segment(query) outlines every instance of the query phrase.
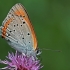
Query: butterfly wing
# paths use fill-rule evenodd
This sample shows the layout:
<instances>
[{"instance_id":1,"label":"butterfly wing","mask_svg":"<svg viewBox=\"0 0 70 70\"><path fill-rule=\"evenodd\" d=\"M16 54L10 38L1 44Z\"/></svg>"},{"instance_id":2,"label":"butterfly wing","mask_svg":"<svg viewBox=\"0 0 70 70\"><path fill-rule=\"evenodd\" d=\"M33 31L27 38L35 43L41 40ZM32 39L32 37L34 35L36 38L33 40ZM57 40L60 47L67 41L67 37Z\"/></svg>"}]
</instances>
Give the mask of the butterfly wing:
<instances>
[{"instance_id":1,"label":"butterfly wing","mask_svg":"<svg viewBox=\"0 0 70 70\"><path fill-rule=\"evenodd\" d=\"M26 49L27 51L30 50L36 50L37 46L37 42L35 34L31 23L25 9L24 8L19 2L18 4L14 5L9 12L7 16L3 22L1 28L0 26L1 31L0 29L0 34L1 34L3 38L5 38L12 47L21 52L24 52L24 54Z\"/></svg>"}]
</instances>

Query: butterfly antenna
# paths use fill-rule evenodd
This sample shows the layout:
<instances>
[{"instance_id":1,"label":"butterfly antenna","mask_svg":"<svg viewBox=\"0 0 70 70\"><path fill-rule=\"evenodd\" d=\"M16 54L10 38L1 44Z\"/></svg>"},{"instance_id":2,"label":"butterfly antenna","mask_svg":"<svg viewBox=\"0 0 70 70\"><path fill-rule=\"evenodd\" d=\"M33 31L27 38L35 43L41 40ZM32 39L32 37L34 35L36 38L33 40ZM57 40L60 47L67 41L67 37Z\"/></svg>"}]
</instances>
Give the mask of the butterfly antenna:
<instances>
[{"instance_id":1,"label":"butterfly antenna","mask_svg":"<svg viewBox=\"0 0 70 70\"><path fill-rule=\"evenodd\" d=\"M43 48L38 50L49 50L57 52L61 52L61 50L55 50Z\"/></svg>"}]
</instances>

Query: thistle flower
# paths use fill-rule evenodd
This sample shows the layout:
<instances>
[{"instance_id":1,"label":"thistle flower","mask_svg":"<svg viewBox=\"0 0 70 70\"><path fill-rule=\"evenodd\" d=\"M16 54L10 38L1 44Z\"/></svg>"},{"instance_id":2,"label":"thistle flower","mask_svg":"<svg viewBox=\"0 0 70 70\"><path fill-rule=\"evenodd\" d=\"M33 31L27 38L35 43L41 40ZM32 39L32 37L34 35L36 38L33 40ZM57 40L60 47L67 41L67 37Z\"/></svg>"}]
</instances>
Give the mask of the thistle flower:
<instances>
[{"instance_id":1,"label":"thistle flower","mask_svg":"<svg viewBox=\"0 0 70 70\"><path fill-rule=\"evenodd\" d=\"M31 57L27 57L25 54L25 56L21 54L19 54L18 55L17 50L15 54L13 53L8 53L8 56L6 56L7 60L2 60L4 61L0 60L0 63L8 65L5 67L0 69L4 69L15 70L40 70L38 69L42 68L41 64L38 63L41 61L34 59L33 59L32 55Z\"/></svg>"}]
</instances>

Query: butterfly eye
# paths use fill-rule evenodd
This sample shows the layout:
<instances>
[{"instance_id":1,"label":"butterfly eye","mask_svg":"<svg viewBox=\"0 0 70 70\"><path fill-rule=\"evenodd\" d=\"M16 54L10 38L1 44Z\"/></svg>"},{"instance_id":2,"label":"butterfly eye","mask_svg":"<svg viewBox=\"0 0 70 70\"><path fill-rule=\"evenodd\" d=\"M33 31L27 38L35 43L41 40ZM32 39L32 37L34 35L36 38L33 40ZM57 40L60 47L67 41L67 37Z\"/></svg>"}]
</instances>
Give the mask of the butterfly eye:
<instances>
[{"instance_id":1,"label":"butterfly eye","mask_svg":"<svg viewBox=\"0 0 70 70\"><path fill-rule=\"evenodd\" d=\"M36 51L36 55L40 55L41 53L41 52L38 48Z\"/></svg>"}]
</instances>

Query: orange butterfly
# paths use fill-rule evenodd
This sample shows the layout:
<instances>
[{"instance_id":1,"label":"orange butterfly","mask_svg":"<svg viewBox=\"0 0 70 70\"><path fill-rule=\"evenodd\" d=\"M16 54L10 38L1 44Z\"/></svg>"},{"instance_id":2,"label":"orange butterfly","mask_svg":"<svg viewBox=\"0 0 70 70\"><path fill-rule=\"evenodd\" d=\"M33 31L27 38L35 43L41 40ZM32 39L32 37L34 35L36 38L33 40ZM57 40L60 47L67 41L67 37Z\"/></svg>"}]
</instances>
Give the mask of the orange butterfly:
<instances>
[{"instance_id":1,"label":"orange butterfly","mask_svg":"<svg viewBox=\"0 0 70 70\"><path fill-rule=\"evenodd\" d=\"M34 30L33 29L32 25L26 12L25 8L19 3L18 3L12 7L9 12L7 16L3 22L1 28L0 26L1 31L0 29L2 37L6 39L7 40L9 45L10 45L16 50L24 54L29 56L33 56L36 57L37 52L38 54L37 45L37 41Z\"/></svg>"}]
</instances>

